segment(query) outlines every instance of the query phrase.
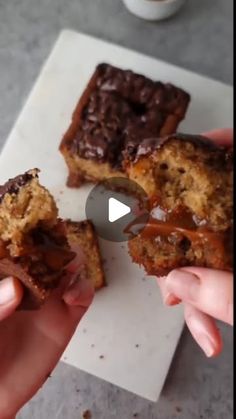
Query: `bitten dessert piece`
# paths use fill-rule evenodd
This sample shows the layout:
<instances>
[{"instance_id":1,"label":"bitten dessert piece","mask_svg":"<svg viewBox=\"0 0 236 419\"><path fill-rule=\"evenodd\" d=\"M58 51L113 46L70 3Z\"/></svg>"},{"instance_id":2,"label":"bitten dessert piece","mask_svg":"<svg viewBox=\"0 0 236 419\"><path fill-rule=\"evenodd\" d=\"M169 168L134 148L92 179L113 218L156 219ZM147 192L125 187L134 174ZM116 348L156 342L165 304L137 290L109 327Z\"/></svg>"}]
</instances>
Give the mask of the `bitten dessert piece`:
<instances>
[{"instance_id":1,"label":"bitten dessert piece","mask_svg":"<svg viewBox=\"0 0 236 419\"><path fill-rule=\"evenodd\" d=\"M58 217L58 212L53 198L47 190L39 184L38 175L39 170L35 169L29 171L22 175L10 180L4 185L0 187L0 279L9 276L14 276L21 280L25 287L24 299L22 303L22 307L27 308L33 308L42 304L50 294L51 290L57 287L67 264L74 258L75 254L71 251L66 238L64 223Z\"/></svg>"},{"instance_id":2,"label":"bitten dessert piece","mask_svg":"<svg viewBox=\"0 0 236 419\"><path fill-rule=\"evenodd\" d=\"M60 145L60 150L64 157L69 170L68 186L79 187L84 181L99 181L111 177L126 176L122 165L124 152L135 144L139 144L142 139L152 136L168 135L176 131L178 125L185 115L190 98L184 91L172 85L152 81L141 75L136 74L131 71L125 71L114 67L108 64L100 64L96 69L74 112L71 124Z\"/></svg>"},{"instance_id":3,"label":"bitten dessert piece","mask_svg":"<svg viewBox=\"0 0 236 419\"><path fill-rule=\"evenodd\" d=\"M105 286L105 278L102 263L98 242L95 230L93 224L88 220L79 222L67 221L66 224L66 228L68 241L72 250L74 250L78 255L78 248L82 250L83 254L81 260L84 265L86 271L87 277L91 279L93 282L95 290L97 290Z\"/></svg>"},{"instance_id":4,"label":"bitten dessert piece","mask_svg":"<svg viewBox=\"0 0 236 419\"><path fill-rule=\"evenodd\" d=\"M233 191L233 173L232 150L217 146L204 137L179 134L175 134L161 139L154 138L145 140L131 153L126 155L125 166L130 179L135 180L149 195L152 210L149 222L139 234L129 241L129 250L133 260L144 266L148 274L164 275L174 268L191 265L227 270L232 270L232 241L233 207L232 197Z\"/></svg>"},{"instance_id":5,"label":"bitten dessert piece","mask_svg":"<svg viewBox=\"0 0 236 419\"><path fill-rule=\"evenodd\" d=\"M78 245L75 250L70 242L71 238L70 222L59 220L58 211L54 199L44 186L39 185L38 170L34 169L9 181L4 185L0 187L0 280L7 276L17 277L25 285L25 290L21 308L28 309L36 308L43 304L50 295L52 290L57 287L65 273L65 269L70 262L75 260L75 256L79 257ZM93 245L97 236L92 237L92 233L87 239ZM79 227L79 222L77 230L81 242L82 231ZM85 250L84 254L85 260L87 255ZM80 251L83 254L83 247Z\"/></svg>"},{"instance_id":6,"label":"bitten dessert piece","mask_svg":"<svg viewBox=\"0 0 236 419\"><path fill-rule=\"evenodd\" d=\"M44 230L51 228L57 224L58 211L54 200L50 193L39 183L38 177L39 169L33 169L8 181L2 187L0 184L0 238L6 244L11 256L19 256L23 251L22 246L25 245L25 239L28 233L40 225Z\"/></svg>"}]
</instances>

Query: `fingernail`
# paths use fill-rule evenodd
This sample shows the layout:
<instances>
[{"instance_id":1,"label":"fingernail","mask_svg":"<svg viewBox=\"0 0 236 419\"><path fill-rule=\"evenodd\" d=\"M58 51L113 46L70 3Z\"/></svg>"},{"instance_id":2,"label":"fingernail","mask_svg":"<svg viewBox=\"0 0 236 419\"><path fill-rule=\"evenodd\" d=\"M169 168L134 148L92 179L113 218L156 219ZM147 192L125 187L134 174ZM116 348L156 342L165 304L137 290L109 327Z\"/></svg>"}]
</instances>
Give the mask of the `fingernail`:
<instances>
[{"instance_id":1,"label":"fingernail","mask_svg":"<svg viewBox=\"0 0 236 419\"><path fill-rule=\"evenodd\" d=\"M188 301L194 301L197 297L199 291L200 283L200 279L194 274L185 271L180 269L181 270L174 270L167 276L166 281L166 287L168 291L176 296L180 299L184 299Z\"/></svg>"},{"instance_id":2,"label":"fingernail","mask_svg":"<svg viewBox=\"0 0 236 419\"><path fill-rule=\"evenodd\" d=\"M173 295L172 293L167 292L165 296L164 297L164 304L169 306L173 306L179 304L181 300Z\"/></svg>"},{"instance_id":3,"label":"fingernail","mask_svg":"<svg viewBox=\"0 0 236 419\"><path fill-rule=\"evenodd\" d=\"M84 275L78 275L74 281L73 282L65 292L63 298L65 302L69 305L77 305L85 307L88 307L92 301L94 293L94 288L91 280L87 279Z\"/></svg>"},{"instance_id":4,"label":"fingernail","mask_svg":"<svg viewBox=\"0 0 236 419\"><path fill-rule=\"evenodd\" d=\"M13 279L9 277L2 280L0 280L0 305L5 305L10 303L15 297L15 290L14 286Z\"/></svg>"},{"instance_id":5,"label":"fingernail","mask_svg":"<svg viewBox=\"0 0 236 419\"><path fill-rule=\"evenodd\" d=\"M187 323L189 328L190 328L191 332L198 344L202 349L206 355L207 357L211 357L216 354L217 350L217 346L216 345L212 339L210 334L211 332L207 333L206 326L202 319L193 315L189 315L187 319Z\"/></svg>"},{"instance_id":6,"label":"fingernail","mask_svg":"<svg viewBox=\"0 0 236 419\"><path fill-rule=\"evenodd\" d=\"M198 341L199 344L206 355L208 357L212 357L215 353L215 348L213 344L207 335L200 335Z\"/></svg>"}]
</instances>

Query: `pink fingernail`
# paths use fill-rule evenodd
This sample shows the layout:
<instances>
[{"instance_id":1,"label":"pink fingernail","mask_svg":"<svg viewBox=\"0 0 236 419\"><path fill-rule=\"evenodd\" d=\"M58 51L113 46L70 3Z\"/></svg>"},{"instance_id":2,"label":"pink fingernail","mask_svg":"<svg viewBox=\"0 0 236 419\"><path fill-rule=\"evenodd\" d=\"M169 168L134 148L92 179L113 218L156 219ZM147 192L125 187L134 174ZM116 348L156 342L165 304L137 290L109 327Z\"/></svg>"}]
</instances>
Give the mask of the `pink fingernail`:
<instances>
[{"instance_id":1,"label":"pink fingernail","mask_svg":"<svg viewBox=\"0 0 236 419\"><path fill-rule=\"evenodd\" d=\"M215 348L213 344L209 338L208 336L203 334L204 335L199 335L199 339L198 342L202 349L205 353L207 357L212 357L215 353Z\"/></svg>"},{"instance_id":2,"label":"pink fingernail","mask_svg":"<svg viewBox=\"0 0 236 419\"><path fill-rule=\"evenodd\" d=\"M0 280L0 305L2 305L9 304L15 297L15 290L13 280L12 278L6 278L2 280Z\"/></svg>"},{"instance_id":3,"label":"pink fingernail","mask_svg":"<svg viewBox=\"0 0 236 419\"><path fill-rule=\"evenodd\" d=\"M212 332L207 325L207 324L201 316L199 316L191 315L186 318L188 326L191 331L191 332L198 344L202 349L205 353L207 357L211 357L216 354L217 350L217 345L211 337Z\"/></svg>"},{"instance_id":4,"label":"pink fingernail","mask_svg":"<svg viewBox=\"0 0 236 419\"><path fill-rule=\"evenodd\" d=\"M167 293L164 298L164 304L169 306L173 306L178 304L182 301L176 297L172 294L171 293Z\"/></svg>"}]
</instances>

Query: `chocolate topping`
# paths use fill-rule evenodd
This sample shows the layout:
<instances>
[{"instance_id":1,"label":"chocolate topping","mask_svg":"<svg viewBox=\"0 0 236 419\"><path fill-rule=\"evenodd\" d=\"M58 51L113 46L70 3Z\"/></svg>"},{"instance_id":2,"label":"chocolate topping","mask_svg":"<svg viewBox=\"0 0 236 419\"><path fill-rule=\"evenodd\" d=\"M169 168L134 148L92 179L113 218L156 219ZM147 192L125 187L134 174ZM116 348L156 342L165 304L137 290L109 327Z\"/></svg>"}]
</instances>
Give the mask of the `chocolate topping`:
<instances>
[{"instance_id":1,"label":"chocolate topping","mask_svg":"<svg viewBox=\"0 0 236 419\"><path fill-rule=\"evenodd\" d=\"M182 105L189 102L189 95L182 90L170 84L164 84L158 81L153 81L140 74L136 74L129 70L122 70L107 64L100 64L97 68L98 73L97 86L101 91L118 93L120 97L137 106L144 105L149 109L157 106L160 110L165 112L183 116L184 111Z\"/></svg>"},{"instance_id":2,"label":"chocolate topping","mask_svg":"<svg viewBox=\"0 0 236 419\"><path fill-rule=\"evenodd\" d=\"M106 64L102 64L97 67L95 75L94 82L88 101L84 103L75 135L71 144L71 150L83 158L95 160L102 162L108 162L113 167L121 167L124 152L130 152L134 148L134 144L138 144L144 138L158 136L170 115L171 115L176 125L179 119L183 119L189 100L189 95L183 91L169 84L164 84L152 81L143 76L135 74L131 71L124 71Z\"/></svg>"},{"instance_id":3,"label":"chocolate topping","mask_svg":"<svg viewBox=\"0 0 236 419\"><path fill-rule=\"evenodd\" d=\"M3 199L6 193L7 194L17 194L21 187L25 185L33 179L33 178L38 177L39 169L34 169L27 172L12 179L9 179L4 185L0 186L0 204Z\"/></svg>"},{"instance_id":4,"label":"chocolate topping","mask_svg":"<svg viewBox=\"0 0 236 419\"><path fill-rule=\"evenodd\" d=\"M204 148L211 152L218 152L217 157L222 157L222 162L225 161L225 162L229 161L232 156L232 152L229 148L226 152L226 148L221 146L217 146L214 142L207 138L203 136L191 135L187 135L178 133L160 138L147 138L143 140L140 144L134 143L132 153L126 154L126 158L134 162L138 161L141 157L148 156L153 152L161 147L168 142L173 141L178 141L191 143L194 147L199 148ZM208 164L214 163L211 159ZM216 158L216 154L214 156L214 161Z\"/></svg>"}]
</instances>

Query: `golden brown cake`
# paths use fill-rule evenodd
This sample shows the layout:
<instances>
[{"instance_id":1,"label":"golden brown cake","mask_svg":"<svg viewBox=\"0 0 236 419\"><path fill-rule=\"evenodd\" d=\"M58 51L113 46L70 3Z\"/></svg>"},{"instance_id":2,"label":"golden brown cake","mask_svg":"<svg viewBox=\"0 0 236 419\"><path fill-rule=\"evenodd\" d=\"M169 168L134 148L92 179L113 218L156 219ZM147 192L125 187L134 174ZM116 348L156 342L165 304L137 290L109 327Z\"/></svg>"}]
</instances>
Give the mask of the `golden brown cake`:
<instances>
[{"instance_id":1,"label":"golden brown cake","mask_svg":"<svg viewBox=\"0 0 236 419\"><path fill-rule=\"evenodd\" d=\"M144 266L148 274L164 275L174 268L185 266L200 266L231 271L232 265L233 185L233 175L232 150L218 146L204 137L179 134L175 134L161 139L156 138L146 139L130 153L126 153L125 166L128 176L142 187L148 195L152 209L149 221L141 233L129 240L129 250L133 260Z\"/></svg>"}]
</instances>

